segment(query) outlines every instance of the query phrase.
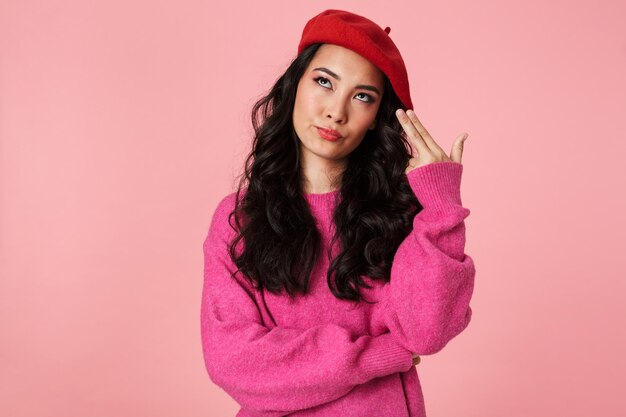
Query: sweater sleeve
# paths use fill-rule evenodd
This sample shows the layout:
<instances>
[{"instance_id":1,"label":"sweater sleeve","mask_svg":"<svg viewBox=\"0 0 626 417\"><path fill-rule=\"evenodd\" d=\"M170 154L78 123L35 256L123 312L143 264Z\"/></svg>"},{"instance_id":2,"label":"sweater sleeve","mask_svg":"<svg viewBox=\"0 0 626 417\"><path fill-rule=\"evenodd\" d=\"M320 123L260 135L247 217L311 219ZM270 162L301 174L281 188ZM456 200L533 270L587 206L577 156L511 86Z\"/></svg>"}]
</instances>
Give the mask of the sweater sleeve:
<instances>
[{"instance_id":1,"label":"sweater sleeve","mask_svg":"<svg viewBox=\"0 0 626 417\"><path fill-rule=\"evenodd\" d=\"M465 240L465 219L471 211L461 206L460 184L463 165L452 161L443 161L425 165L410 171L407 175L411 187L423 208L414 218L412 231L399 246L392 264L390 281L383 287L382 310L386 327L402 346L419 355L427 355L437 353L452 339L468 326L472 313L469 303L473 292L475 272L474 260L464 252Z\"/></svg>"},{"instance_id":2,"label":"sweater sleeve","mask_svg":"<svg viewBox=\"0 0 626 417\"><path fill-rule=\"evenodd\" d=\"M306 329L267 327L264 323L254 296L255 289L238 272L233 279L230 274L237 269L227 253L227 246L234 235L228 223L228 215L232 204L226 204L227 197L217 207L204 244L204 281L201 305L201 335L204 361L210 379L224 390L252 415L267 417L276 417L332 401L345 395L356 386L377 377L409 370L412 366L412 353L401 345L389 332L376 336L354 334L341 326L333 324L321 324Z\"/></svg>"}]
</instances>

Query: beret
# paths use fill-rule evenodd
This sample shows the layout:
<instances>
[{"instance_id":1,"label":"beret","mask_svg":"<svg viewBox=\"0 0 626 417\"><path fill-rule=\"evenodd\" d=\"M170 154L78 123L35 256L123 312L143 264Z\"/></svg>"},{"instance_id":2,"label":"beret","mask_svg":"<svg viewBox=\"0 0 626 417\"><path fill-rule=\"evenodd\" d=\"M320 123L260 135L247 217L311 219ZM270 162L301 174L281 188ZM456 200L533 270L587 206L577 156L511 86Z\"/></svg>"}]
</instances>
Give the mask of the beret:
<instances>
[{"instance_id":1,"label":"beret","mask_svg":"<svg viewBox=\"0 0 626 417\"><path fill-rule=\"evenodd\" d=\"M390 37L390 26L383 29L372 21L364 17L344 10L328 9L311 18L305 25L298 47L297 53L300 54L306 47L316 43L328 43L338 45L350 49L367 59L382 71L389 79L393 89L407 110L413 108L406 66L397 47Z\"/></svg>"}]
</instances>

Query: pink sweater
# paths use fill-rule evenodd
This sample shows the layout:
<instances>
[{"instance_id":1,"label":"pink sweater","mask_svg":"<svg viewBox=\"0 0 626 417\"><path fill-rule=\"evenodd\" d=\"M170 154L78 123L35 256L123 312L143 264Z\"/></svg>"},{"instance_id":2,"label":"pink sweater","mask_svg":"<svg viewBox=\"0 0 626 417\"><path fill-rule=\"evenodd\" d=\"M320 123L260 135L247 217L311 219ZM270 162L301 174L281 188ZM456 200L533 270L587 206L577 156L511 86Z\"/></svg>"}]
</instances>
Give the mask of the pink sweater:
<instances>
[{"instance_id":1,"label":"pink sweater","mask_svg":"<svg viewBox=\"0 0 626 417\"><path fill-rule=\"evenodd\" d=\"M465 219L471 211L461 205L460 188L462 164L450 161L433 163L414 169L407 175L412 189L424 209L415 216L413 230L400 245L393 260L390 283L383 283L364 277L373 289L360 289L369 301L380 301L375 304L359 303L357 308L350 302L334 298L327 285L326 274L329 264L326 256L320 256L311 278L311 294L292 301L288 297L257 291L238 274L232 280L229 272L237 270L227 254L227 245L235 235L228 223L228 214L233 210L235 193L228 194L217 206L204 245L204 283L201 305L201 334L204 360L210 378L242 406L236 417L253 416L344 416L425 417L425 406L416 367L412 365L412 354L429 355L436 353L468 326L472 313L469 305L474 286L475 268L472 258L464 253L465 239ZM336 190L326 194L305 194L327 249L334 229L332 212Z\"/></svg>"}]
</instances>

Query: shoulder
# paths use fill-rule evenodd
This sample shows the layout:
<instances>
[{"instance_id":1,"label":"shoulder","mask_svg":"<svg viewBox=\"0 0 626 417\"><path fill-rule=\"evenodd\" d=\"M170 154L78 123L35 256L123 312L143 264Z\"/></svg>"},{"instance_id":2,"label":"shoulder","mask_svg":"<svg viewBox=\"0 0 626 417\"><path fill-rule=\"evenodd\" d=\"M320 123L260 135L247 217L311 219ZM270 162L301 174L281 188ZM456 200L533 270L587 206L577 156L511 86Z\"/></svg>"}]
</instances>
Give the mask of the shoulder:
<instances>
[{"instance_id":1,"label":"shoulder","mask_svg":"<svg viewBox=\"0 0 626 417\"><path fill-rule=\"evenodd\" d=\"M218 222L222 222L228 219L229 214L233 211L235 207L236 197L237 192L231 192L220 199L217 204L214 210L212 218L212 223Z\"/></svg>"},{"instance_id":2,"label":"shoulder","mask_svg":"<svg viewBox=\"0 0 626 417\"><path fill-rule=\"evenodd\" d=\"M231 192L222 197L217 203L213 212L211 220L211 229L218 229L214 232L220 232L220 234L227 233L233 230L230 225L235 226L234 219L234 215L231 219L231 214L233 213L236 204L237 192ZM243 194L240 194L239 198L241 199Z\"/></svg>"},{"instance_id":3,"label":"shoulder","mask_svg":"<svg viewBox=\"0 0 626 417\"><path fill-rule=\"evenodd\" d=\"M235 216L231 214L234 212L237 198L237 191L225 195L218 200L211 217L208 235L210 239L222 241L229 241L235 236L236 224ZM246 188L243 188L239 194L240 204L245 194Z\"/></svg>"}]
</instances>

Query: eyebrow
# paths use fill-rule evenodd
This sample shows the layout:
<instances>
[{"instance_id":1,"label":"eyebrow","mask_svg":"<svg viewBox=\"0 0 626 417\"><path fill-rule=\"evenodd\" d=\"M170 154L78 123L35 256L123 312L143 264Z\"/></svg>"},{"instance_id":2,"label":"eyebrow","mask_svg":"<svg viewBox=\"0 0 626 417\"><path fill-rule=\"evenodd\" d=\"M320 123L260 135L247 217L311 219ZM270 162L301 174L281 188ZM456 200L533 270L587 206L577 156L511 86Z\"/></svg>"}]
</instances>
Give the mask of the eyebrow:
<instances>
[{"instance_id":1,"label":"eyebrow","mask_svg":"<svg viewBox=\"0 0 626 417\"><path fill-rule=\"evenodd\" d=\"M324 67L313 68L316 70L324 72L328 74L334 78L338 80L341 80L340 76L335 73L332 71ZM380 91L375 87L371 85L367 85L361 84L362 85L358 85L354 88L361 89L363 89L375 92L379 95L381 95Z\"/></svg>"}]
</instances>

